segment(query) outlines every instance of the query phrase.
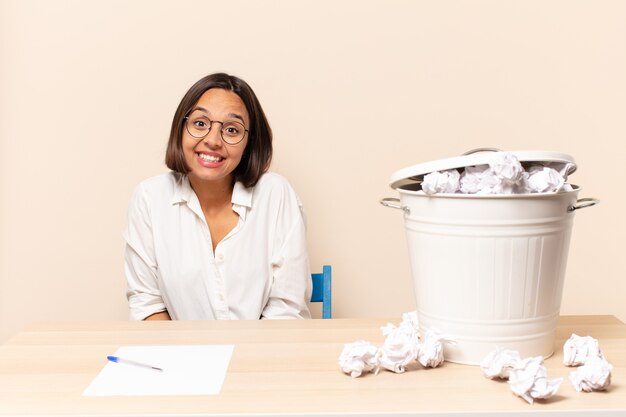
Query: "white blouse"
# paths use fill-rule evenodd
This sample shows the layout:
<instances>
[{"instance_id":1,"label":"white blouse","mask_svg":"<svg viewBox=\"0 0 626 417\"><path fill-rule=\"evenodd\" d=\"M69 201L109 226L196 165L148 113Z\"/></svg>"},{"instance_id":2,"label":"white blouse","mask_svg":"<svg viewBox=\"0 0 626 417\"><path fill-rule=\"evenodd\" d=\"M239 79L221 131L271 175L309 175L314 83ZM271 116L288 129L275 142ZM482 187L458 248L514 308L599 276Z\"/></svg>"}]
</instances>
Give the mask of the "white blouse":
<instances>
[{"instance_id":1,"label":"white blouse","mask_svg":"<svg viewBox=\"0 0 626 417\"><path fill-rule=\"evenodd\" d=\"M311 279L306 244L304 216L299 198L286 179L275 173L265 173L253 188L245 188L239 181L235 184L232 196L232 208L239 216L238 225L213 250L211 236L198 199L189 182L187 176L171 172L142 181L137 187L130 201L125 238L125 272L128 284L127 291L131 319L141 320L157 312L167 310L172 319L186 320L283 318L310 318L307 302L311 293Z\"/></svg>"}]
</instances>

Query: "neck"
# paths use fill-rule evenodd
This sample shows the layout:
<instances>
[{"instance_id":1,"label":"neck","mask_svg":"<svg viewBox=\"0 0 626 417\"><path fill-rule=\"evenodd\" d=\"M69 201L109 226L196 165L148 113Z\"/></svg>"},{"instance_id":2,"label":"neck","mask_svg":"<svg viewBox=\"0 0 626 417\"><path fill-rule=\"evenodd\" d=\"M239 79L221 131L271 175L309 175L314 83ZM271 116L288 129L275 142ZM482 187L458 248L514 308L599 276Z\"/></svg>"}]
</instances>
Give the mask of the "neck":
<instances>
[{"instance_id":1,"label":"neck","mask_svg":"<svg viewBox=\"0 0 626 417\"><path fill-rule=\"evenodd\" d=\"M222 180L214 182L212 181L206 181L199 179L193 175L189 175L189 180L192 188L196 194L201 204L201 206L205 208L221 206L226 204L230 204L234 185L234 180L232 176L230 176Z\"/></svg>"}]
</instances>

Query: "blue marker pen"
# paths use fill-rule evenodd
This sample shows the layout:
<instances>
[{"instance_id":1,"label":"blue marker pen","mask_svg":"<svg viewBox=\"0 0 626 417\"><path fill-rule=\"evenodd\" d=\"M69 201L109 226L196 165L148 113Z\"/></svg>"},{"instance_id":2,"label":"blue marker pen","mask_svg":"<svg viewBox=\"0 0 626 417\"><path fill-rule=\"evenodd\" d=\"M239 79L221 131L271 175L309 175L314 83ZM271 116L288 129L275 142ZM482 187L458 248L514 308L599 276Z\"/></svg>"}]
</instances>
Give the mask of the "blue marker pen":
<instances>
[{"instance_id":1,"label":"blue marker pen","mask_svg":"<svg viewBox=\"0 0 626 417\"><path fill-rule=\"evenodd\" d=\"M133 365L136 366L149 369L157 370L162 372L164 370L161 368L157 367L147 364L127 359L122 358L115 356L107 356L107 359L112 362L123 364Z\"/></svg>"}]
</instances>

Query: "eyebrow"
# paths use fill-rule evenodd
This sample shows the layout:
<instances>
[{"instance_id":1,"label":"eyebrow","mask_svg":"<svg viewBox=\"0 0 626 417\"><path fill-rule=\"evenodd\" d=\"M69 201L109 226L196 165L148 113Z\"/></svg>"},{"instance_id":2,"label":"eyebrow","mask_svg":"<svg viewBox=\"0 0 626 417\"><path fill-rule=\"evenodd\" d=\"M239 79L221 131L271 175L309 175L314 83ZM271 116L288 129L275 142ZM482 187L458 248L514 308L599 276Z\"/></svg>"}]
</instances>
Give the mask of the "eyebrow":
<instances>
[{"instance_id":1,"label":"eyebrow","mask_svg":"<svg viewBox=\"0 0 626 417\"><path fill-rule=\"evenodd\" d=\"M236 118L240 120L245 124L245 122L242 116L236 113L229 113L225 116L227 116L227 118ZM190 113L192 113L197 110L201 111L207 114L209 114L209 111L202 107L198 106L194 108L193 108Z\"/></svg>"}]
</instances>

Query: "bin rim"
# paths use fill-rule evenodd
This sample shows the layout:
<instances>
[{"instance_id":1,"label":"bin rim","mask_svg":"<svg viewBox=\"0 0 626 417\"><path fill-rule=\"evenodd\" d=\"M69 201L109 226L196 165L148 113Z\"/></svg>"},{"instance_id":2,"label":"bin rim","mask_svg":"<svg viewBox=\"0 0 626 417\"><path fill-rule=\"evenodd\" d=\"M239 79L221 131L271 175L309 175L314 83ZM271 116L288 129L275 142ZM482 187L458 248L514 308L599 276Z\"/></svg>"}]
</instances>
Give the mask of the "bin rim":
<instances>
[{"instance_id":1,"label":"bin rim","mask_svg":"<svg viewBox=\"0 0 626 417\"><path fill-rule=\"evenodd\" d=\"M470 166L487 165L493 159L494 153L491 151L485 152L474 153L422 163L403 168L393 173L390 178L390 188L397 189L407 185L421 182L422 177L427 174L432 172L463 168ZM535 150L499 151L496 152L505 152L514 155L522 163L527 163L548 164L555 163L570 164L566 177L576 171L577 167L574 158L570 155L564 153L549 151Z\"/></svg>"}]
</instances>

